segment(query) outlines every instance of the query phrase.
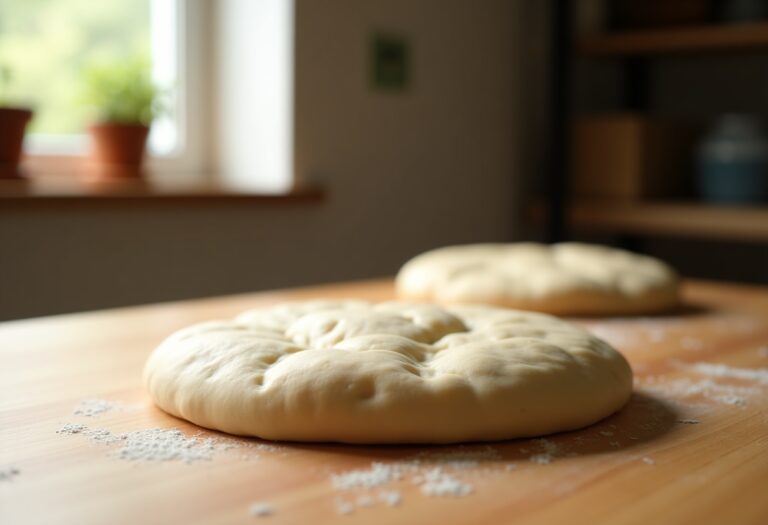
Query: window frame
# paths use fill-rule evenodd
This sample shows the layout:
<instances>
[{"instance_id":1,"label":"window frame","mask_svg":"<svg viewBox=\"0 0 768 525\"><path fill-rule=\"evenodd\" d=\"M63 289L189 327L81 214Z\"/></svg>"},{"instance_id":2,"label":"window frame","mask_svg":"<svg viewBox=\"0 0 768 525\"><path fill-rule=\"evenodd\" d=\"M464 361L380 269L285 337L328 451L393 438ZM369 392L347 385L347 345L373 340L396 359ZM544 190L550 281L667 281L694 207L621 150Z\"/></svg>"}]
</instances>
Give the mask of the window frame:
<instances>
[{"instance_id":1,"label":"window frame","mask_svg":"<svg viewBox=\"0 0 768 525\"><path fill-rule=\"evenodd\" d=\"M209 3L205 0L174 0L177 15L176 42L176 75L177 81L176 102L177 144L173 151L159 155L148 153L146 160L148 172L166 178L177 177L187 182L206 182L206 171L209 153L207 149L210 114L208 73L210 59L208 42L210 35L211 16ZM86 133L61 137L54 141L47 141L27 135L24 146L24 165L28 173L35 175L53 175L78 173L88 158L88 137Z\"/></svg>"}]
</instances>

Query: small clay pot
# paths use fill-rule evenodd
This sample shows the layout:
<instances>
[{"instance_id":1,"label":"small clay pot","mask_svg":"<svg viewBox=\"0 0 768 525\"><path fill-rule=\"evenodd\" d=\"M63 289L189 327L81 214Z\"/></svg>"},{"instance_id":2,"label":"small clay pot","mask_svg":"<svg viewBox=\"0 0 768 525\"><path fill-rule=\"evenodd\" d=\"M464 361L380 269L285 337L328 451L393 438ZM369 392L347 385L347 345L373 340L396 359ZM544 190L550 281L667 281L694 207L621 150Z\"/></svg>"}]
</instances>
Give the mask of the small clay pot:
<instances>
[{"instance_id":1,"label":"small clay pot","mask_svg":"<svg viewBox=\"0 0 768 525\"><path fill-rule=\"evenodd\" d=\"M0 178L18 178L20 174L18 166L21 158L23 141L26 126L31 119L33 114L31 110L22 108L0 107Z\"/></svg>"},{"instance_id":2,"label":"small clay pot","mask_svg":"<svg viewBox=\"0 0 768 525\"><path fill-rule=\"evenodd\" d=\"M105 122L90 126L89 131L92 138L91 164L104 173L114 176L141 176L141 166L145 152L147 139L150 127L139 124L134 124Z\"/></svg>"}]
</instances>

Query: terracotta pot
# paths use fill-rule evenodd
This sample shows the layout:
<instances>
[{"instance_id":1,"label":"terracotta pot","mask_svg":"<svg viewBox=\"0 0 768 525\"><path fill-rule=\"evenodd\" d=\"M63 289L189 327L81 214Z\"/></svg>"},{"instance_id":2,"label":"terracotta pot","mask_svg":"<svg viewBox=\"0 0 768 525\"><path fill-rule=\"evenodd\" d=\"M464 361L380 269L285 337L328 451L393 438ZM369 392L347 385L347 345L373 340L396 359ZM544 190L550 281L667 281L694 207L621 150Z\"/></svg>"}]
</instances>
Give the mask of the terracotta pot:
<instances>
[{"instance_id":1,"label":"terracotta pot","mask_svg":"<svg viewBox=\"0 0 768 525\"><path fill-rule=\"evenodd\" d=\"M92 138L92 149L91 158L93 166L104 169L105 173L117 176L140 176L142 163L149 131L149 127L139 124L111 123L101 123L90 126L89 131Z\"/></svg>"},{"instance_id":2,"label":"terracotta pot","mask_svg":"<svg viewBox=\"0 0 768 525\"><path fill-rule=\"evenodd\" d=\"M32 111L27 109L6 107L0 107L0 178L15 178L20 176L18 165L21 158L23 140L26 126L32 117Z\"/></svg>"}]
</instances>

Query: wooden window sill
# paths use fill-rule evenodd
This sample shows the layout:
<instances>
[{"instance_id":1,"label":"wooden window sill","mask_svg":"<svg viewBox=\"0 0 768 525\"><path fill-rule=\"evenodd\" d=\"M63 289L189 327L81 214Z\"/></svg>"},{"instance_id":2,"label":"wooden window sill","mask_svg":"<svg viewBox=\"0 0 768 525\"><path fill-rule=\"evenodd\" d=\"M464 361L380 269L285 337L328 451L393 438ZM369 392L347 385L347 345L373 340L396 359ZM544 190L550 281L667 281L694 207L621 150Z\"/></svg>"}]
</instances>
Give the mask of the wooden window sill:
<instances>
[{"instance_id":1,"label":"wooden window sill","mask_svg":"<svg viewBox=\"0 0 768 525\"><path fill-rule=\"evenodd\" d=\"M250 191L213 183L194 183L174 181L163 181L135 179L91 181L74 177L53 176L24 179L12 179L0 180L0 204L52 201L63 202L106 200L110 202L119 201L211 201L215 200L242 201L261 203L313 203L323 201L326 193L318 186L300 184L285 193L270 193Z\"/></svg>"}]
</instances>

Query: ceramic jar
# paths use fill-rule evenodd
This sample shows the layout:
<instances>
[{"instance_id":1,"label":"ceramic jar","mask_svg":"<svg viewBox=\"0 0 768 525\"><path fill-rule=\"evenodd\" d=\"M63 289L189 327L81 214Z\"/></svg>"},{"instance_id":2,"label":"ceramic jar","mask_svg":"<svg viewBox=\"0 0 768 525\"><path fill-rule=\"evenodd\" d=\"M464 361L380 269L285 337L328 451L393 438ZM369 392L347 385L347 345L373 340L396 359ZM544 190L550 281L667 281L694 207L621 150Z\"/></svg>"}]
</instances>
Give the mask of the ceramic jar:
<instances>
[{"instance_id":1,"label":"ceramic jar","mask_svg":"<svg viewBox=\"0 0 768 525\"><path fill-rule=\"evenodd\" d=\"M718 203L755 203L768 201L768 136L762 122L756 116L745 114L725 114L715 121L699 145L697 153L697 184L700 196L706 201Z\"/></svg>"}]
</instances>

